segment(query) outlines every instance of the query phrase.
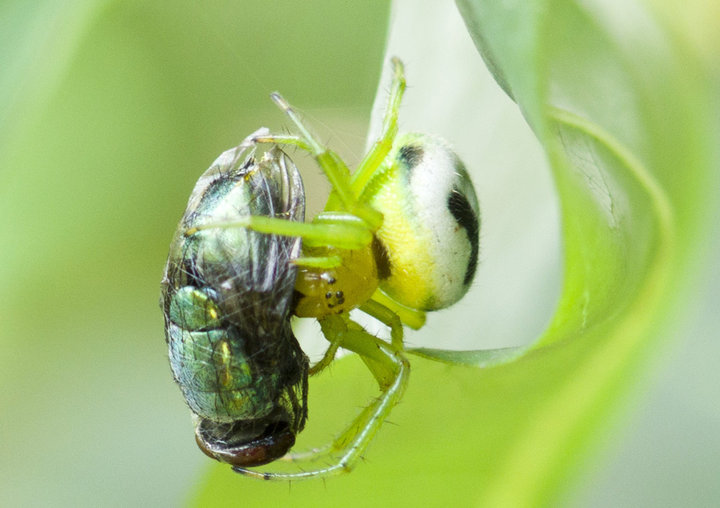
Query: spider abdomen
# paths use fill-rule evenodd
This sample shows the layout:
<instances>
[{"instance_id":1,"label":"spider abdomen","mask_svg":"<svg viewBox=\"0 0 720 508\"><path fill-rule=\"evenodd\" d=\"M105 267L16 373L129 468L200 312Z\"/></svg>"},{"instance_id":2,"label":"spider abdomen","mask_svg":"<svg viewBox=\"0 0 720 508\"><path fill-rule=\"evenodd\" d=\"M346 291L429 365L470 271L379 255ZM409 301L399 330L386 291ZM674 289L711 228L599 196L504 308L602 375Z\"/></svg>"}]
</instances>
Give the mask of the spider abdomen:
<instances>
[{"instance_id":1,"label":"spider abdomen","mask_svg":"<svg viewBox=\"0 0 720 508\"><path fill-rule=\"evenodd\" d=\"M368 184L362 197L383 214L384 222L377 235L387 251L391 275L380 282L380 286L390 297L411 308L428 311L449 307L466 293L472 282L478 261L480 214L475 192L463 163L442 139L423 134L406 134L398 137L380 172Z\"/></svg>"}]
</instances>

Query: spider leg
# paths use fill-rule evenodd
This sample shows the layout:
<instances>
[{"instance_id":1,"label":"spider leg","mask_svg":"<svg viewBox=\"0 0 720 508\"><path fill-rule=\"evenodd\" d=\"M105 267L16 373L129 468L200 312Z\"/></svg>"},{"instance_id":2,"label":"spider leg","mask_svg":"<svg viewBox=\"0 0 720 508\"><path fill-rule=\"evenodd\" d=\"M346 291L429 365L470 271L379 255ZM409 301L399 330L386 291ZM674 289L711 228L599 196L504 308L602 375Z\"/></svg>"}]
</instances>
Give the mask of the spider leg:
<instances>
[{"instance_id":1,"label":"spider leg","mask_svg":"<svg viewBox=\"0 0 720 508\"><path fill-rule=\"evenodd\" d=\"M396 376L396 369L394 365L385 361L382 357L378 357L370 354L364 354L358 353L360 357L368 368L378 384L381 391L382 391L392 384ZM388 343L366 332L362 326L347 318L347 324L348 334L361 334L360 336L366 336L370 337L374 340L379 340L384 344ZM321 329L323 324L321 321ZM323 331L325 334L325 327ZM403 350L397 350L400 352Z\"/></svg>"},{"instance_id":2,"label":"spider leg","mask_svg":"<svg viewBox=\"0 0 720 508\"><path fill-rule=\"evenodd\" d=\"M294 145L309 152L314 157L325 173L333 188L333 192L329 198L326 210L343 209L363 219L373 231L379 228L382 223L382 214L358 200L351 188L350 181L350 172L344 161L334 152L323 146L311 133L295 110L278 92L271 93L271 98L282 111L286 113L300 132L301 136L273 135L258 137L255 141Z\"/></svg>"},{"instance_id":3,"label":"spider leg","mask_svg":"<svg viewBox=\"0 0 720 508\"><path fill-rule=\"evenodd\" d=\"M269 143L294 146L308 152L314 157L325 173L332 186L336 196L348 210L353 208L357 202L350 189L349 182L350 172L347 166L338 155L323 146L313 137L296 112L278 92L271 94L273 100L292 120L298 129L302 132L302 136L269 134L254 137L253 141L260 143Z\"/></svg>"},{"instance_id":4,"label":"spider leg","mask_svg":"<svg viewBox=\"0 0 720 508\"><path fill-rule=\"evenodd\" d=\"M403 342L403 331L401 319L396 313L384 305L371 299L366 302L359 307L362 311L368 314L381 322L390 328L391 332L391 339L393 347L401 351L404 349Z\"/></svg>"},{"instance_id":5,"label":"spider leg","mask_svg":"<svg viewBox=\"0 0 720 508\"><path fill-rule=\"evenodd\" d=\"M342 258L339 256L301 256L290 261L295 265L310 268L334 269L342 266Z\"/></svg>"},{"instance_id":6,"label":"spider leg","mask_svg":"<svg viewBox=\"0 0 720 508\"><path fill-rule=\"evenodd\" d=\"M395 300L389 296L380 289L377 289L371 299L371 300L380 304L389 309L400 318L401 322L411 328L416 330L421 328L425 325L426 317L425 312L420 310L405 306Z\"/></svg>"},{"instance_id":7,"label":"spider leg","mask_svg":"<svg viewBox=\"0 0 720 508\"><path fill-rule=\"evenodd\" d=\"M402 397L408 380L409 364L404 355L390 344L367 333L358 325L336 314L320 320L324 333L331 336L329 340L360 355L365 360L382 367L378 369L371 369L381 389L381 395L362 411L344 431L329 445L309 452L290 456L295 471L265 472L243 468L232 468L237 472L244 475L267 480L297 480L338 474L350 471L360 458L392 409ZM317 468L318 462L329 464ZM302 469L309 465L310 469Z\"/></svg>"},{"instance_id":8,"label":"spider leg","mask_svg":"<svg viewBox=\"0 0 720 508\"><path fill-rule=\"evenodd\" d=\"M353 194L359 197L367 184L384 160L391 149L398 130L399 107L406 87L403 64L397 57L393 57L391 61L393 69L393 76L390 93L383 121L382 132L351 178L351 186Z\"/></svg>"},{"instance_id":9,"label":"spider leg","mask_svg":"<svg viewBox=\"0 0 720 508\"><path fill-rule=\"evenodd\" d=\"M309 375L314 375L320 372L332 363L340 346L340 334L333 334L325 333L326 338L329 340L330 344L328 348L325 352L323 358L309 369Z\"/></svg>"},{"instance_id":10,"label":"spider leg","mask_svg":"<svg viewBox=\"0 0 720 508\"><path fill-rule=\"evenodd\" d=\"M344 249L358 249L368 246L372 241L372 233L363 222L353 215L340 213L333 213L332 219L309 223L285 220L280 218L250 215L231 220L198 225L185 231L185 236L191 236L204 230L213 229L245 228L262 233L302 238L306 246L332 246Z\"/></svg>"},{"instance_id":11,"label":"spider leg","mask_svg":"<svg viewBox=\"0 0 720 508\"><path fill-rule=\"evenodd\" d=\"M313 151L309 144L301 137L293 135L286 135L266 134L264 135L256 135L251 139L256 143L262 143L273 144L290 145L312 153Z\"/></svg>"}]
</instances>

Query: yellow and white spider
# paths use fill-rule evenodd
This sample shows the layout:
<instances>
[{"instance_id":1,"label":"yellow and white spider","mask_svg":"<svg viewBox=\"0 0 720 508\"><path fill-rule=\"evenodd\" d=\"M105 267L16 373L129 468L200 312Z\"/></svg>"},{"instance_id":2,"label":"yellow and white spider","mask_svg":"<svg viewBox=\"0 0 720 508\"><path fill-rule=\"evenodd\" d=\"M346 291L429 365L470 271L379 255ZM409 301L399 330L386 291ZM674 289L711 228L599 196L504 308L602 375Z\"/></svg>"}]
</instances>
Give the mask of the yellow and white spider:
<instances>
[{"instance_id":1,"label":"yellow and white spider","mask_svg":"<svg viewBox=\"0 0 720 508\"><path fill-rule=\"evenodd\" d=\"M241 145L222 154L198 180L171 246L162 286L167 339L173 373L195 418L197 443L207 455L232 465L235 472L264 479L303 479L351 470L405 390L410 366L404 354L403 325L418 329L425 323L425 313L452 305L468 291L478 263L479 209L473 186L461 161L443 140L424 134L398 134L398 112L405 85L403 65L396 57L392 62L394 74L381 134L353 173L336 153L317 142L288 102L275 92L270 96L295 124L299 135L273 135L263 128L248 137ZM319 373L332 362L341 347L360 355L380 386L381 395L370 403L332 443L306 453L286 455L307 420L307 376ZM304 219L305 193L297 169L281 147L290 145L311 153L333 187L324 210L307 223ZM290 327L291 316L316 318L329 345L322 359L311 368ZM361 310L390 327L390 343L368 333L348 315L353 308ZM264 472L252 469L285 456L291 461L286 472Z\"/></svg>"}]
</instances>

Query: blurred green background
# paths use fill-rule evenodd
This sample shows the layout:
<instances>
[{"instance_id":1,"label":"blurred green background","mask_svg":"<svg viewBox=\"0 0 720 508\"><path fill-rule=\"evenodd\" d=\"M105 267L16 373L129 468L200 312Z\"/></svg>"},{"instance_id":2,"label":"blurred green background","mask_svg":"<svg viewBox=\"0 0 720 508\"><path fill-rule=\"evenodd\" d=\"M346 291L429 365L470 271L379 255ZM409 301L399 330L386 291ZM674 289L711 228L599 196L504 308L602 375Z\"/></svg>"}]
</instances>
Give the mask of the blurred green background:
<instances>
[{"instance_id":1,"label":"blurred green background","mask_svg":"<svg viewBox=\"0 0 720 508\"><path fill-rule=\"evenodd\" d=\"M321 136L351 158L363 150L367 121L379 78L389 2L212 1L208 2L77 1L71 2L10 0L0 4L0 212L2 216L0 258L0 384L0 505L176 505L185 499L208 461L196 450L188 411L170 375L158 301L160 280L170 240L196 179L220 153L262 125L277 129L287 123L267 95L279 89L311 118Z\"/></svg>"},{"instance_id":2,"label":"blurred green background","mask_svg":"<svg viewBox=\"0 0 720 508\"><path fill-rule=\"evenodd\" d=\"M466 485L481 490L474 478L474 451L426 464L427 456L440 457L446 443L457 447L452 425L474 429L485 406L450 411L479 378L492 383L483 389L522 403L524 367L511 368L508 385L492 385L493 378L413 361L413 380L404 403L394 411L367 458L352 475L326 484L270 485L244 481L201 455L192 438L191 421L167 362L159 305L159 283L169 242L195 180L219 154L262 125L279 131L289 124L267 98L271 90L280 90L301 112L319 135L352 163L362 155L371 108L382 70L389 2L147 2L5 0L0 4L0 506L179 505L223 481L228 491L204 493L225 503L224 492L245 492L239 503L284 506L307 493L311 505L347 499L348 492L367 492L357 503L374 500L377 476L402 464L405 478L386 475L383 487L419 504L429 499L423 487ZM550 316L559 291L561 271L557 205L543 152L515 106L499 89L483 67L452 5L419 8L407 3L388 45L407 61L409 88L401 121L404 128L431 131L449 138L471 168L483 209L481 265L473 292L453 309L430 318L427 328L407 336L411 344L436 345L439 337L462 348L525 344L538 337ZM693 318L673 331L680 339L663 377L649 396L632 400L640 410L630 430L613 439L618 455L605 454L609 466L594 460L585 468L592 473L565 501L569 505L677 505L690 498L710 503L720 498L715 480L720 464L719 415L711 401L716 399L719 380L714 361L720 355L715 307L719 298L717 261L703 272L706 284L688 293ZM323 440L334 433L375 390L357 359L339 364L312 383L310 423L302 439ZM321 199L324 179L312 165L303 167L309 197ZM433 499L468 501L465 492L435 492ZM351 371L362 372L364 383L336 383ZM707 233L716 252L720 230ZM382 102L372 107L376 124ZM430 31L443 35L441 45Z\"/></svg>"}]
</instances>

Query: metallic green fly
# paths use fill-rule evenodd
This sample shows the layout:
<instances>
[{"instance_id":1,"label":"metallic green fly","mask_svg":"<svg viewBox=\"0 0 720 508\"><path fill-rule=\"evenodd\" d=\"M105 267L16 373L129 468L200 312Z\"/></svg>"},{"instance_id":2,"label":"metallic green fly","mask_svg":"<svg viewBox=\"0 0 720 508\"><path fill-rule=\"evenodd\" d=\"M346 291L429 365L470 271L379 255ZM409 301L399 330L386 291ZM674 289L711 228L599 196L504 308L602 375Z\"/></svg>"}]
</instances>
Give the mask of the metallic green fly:
<instances>
[{"instance_id":1,"label":"metallic green fly","mask_svg":"<svg viewBox=\"0 0 720 508\"><path fill-rule=\"evenodd\" d=\"M403 324L416 329L425 323L425 312L445 308L459 300L469 288L477 267L480 218L475 190L461 161L443 140L424 134L397 135L399 105L406 85L401 61L393 58L394 79L380 137L352 175L340 157L319 143L287 102L277 93L270 96L294 123L301 135L271 135L265 128L255 132L236 148L223 153L197 182L170 248L163 284L163 307L173 375L195 417L197 445L209 456L229 464L240 474L265 479L302 479L350 471L405 391L409 373L403 340ZM332 443L307 453L287 454L307 420L307 378L329 366L340 347L360 355L380 386L381 395L369 404ZM280 146L296 147L313 155L333 186L325 209L308 223L304 219L305 198L300 175ZM329 345L324 357L311 368L289 326L292 315L317 319ZM363 311L390 327L390 343L371 335L348 316L351 309ZM266 472L250 469L283 457L291 462L289 470Z\"/></svg>"}]
</instances>

